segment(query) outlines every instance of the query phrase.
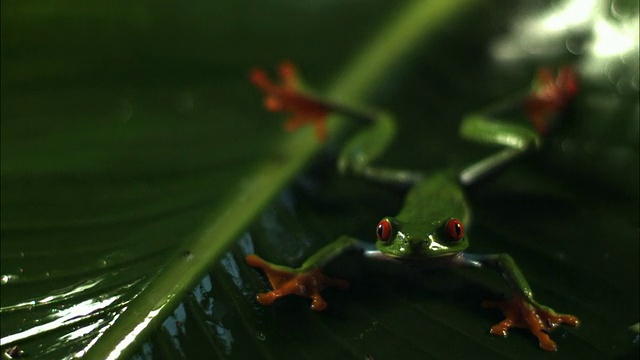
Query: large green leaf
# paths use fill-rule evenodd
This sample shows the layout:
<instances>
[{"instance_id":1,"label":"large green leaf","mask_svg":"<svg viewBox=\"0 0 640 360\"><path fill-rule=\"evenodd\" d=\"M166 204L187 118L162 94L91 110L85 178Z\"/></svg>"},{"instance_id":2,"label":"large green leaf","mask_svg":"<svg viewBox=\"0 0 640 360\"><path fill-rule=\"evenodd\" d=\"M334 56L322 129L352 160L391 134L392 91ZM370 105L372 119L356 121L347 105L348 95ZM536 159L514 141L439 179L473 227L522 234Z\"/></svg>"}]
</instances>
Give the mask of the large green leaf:
<instances>
[{"instance_id":1,"label":"large green leaf","mask_svg":"<svg viewBox=\"0 0 640 360\"><path fill-rule=\"evenodd\" d=\"M487 331L500 315L478 307L479 301L506 291L498 276L481 272L437 272L420 275L389 274L347 257L336 262L334 271L353 279L351 292L328 291L329 310L319 314L308 311L306 299L284 299L269 309L255 304L254 295L268 288L263 276L243 264L244 254L255 252L272 261L295 264L338 235L346 233L367 239L376 220L397 210L403 195L392 190L335 175L330 151L287 187L319 147L309 128L296 134L283 134L278 117L262 111L259 94L245 79L248 69L290 58L299 63L308 81L330 98L392 110L399 117L400 137L382 163L433 171L472 162L493 151L457 139L456 130L462 115L527 87L537 66L574 62L584 77L582 95L577 99L569 124L553 139L545 152L518 165L494 181L470 190L469 197L475 210L471 241L475 252L509 252L518 260L542 303L579 315L584 324L577 330L557 330L553 336L560 345L559 357L622 357L638 351L630 325L638 322L638 169L637 34L629 40L623 30L637 19L637 6L622 1L608 8L594 6L586 16L561 17L569 1L540 10L511 4L488 4L478 1L385 3L381 2L311 3L275 1L249 5L241 2L149 5L19 2L2 4L2 350L14 345L33 358L61 358L82 355L93 358L123 357L138 349L136 357L189 358L215 357L316 358L328 357L421 358L488 356L513 357L546 357L529 334L516 331L507 339L492 338ZM597 49L602 23L624 35L614 50ZM335 118L331 133L343 134L345 121ZM550 34L555 25L570 30Z\"/></svg>"}]
</instances>

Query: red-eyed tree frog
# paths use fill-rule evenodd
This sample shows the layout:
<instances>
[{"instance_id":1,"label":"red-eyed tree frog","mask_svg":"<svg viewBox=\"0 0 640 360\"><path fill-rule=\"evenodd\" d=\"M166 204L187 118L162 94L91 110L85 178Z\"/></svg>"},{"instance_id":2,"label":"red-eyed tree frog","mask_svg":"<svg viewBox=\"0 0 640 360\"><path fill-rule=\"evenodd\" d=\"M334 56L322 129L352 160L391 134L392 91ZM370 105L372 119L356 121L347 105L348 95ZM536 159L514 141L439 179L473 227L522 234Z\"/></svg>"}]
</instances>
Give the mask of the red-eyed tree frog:
<instances>
[{"instance_id":1,"label":"red-eyed tree frog","mask_svg":"<svg viewBox=\"0 0 640 360\"><path fill-rule=\"evenodd\" d=\"M578 91L576 76L570 68L562 68L555 80L547 69L541 71L532 91L521 104L532 123L526 126L496 121L480 115L471 115L463 119L460 132L463 137L482 142L505 145L506 149L463 170L457 178L446 172L425 176L421 173L378 168L371 164L381 155L394 136L396 124L388 114L360 112L331 104L298 91L295 68L290 63L280 65L281 85L272 84L262 70L254 70L250 78L266 95L265 106L272 111L288 111L294 114L285 127L291 131L308 121L315 125L317 138L322 141L326 136L325 119L328 114L336 112L366 120L371 124L346 143L338 159L338 170L343 173L351 173L379 181L404 184L410 186L404 205L398 215L383 217L375 228L375 246L349 236L342 236L320 250L296 268L269 263L256 255L250 255L245 259L249 265L265 272L274 290L257 295L257 302L268 306L278 298L292 294L311 298L311 309L318 311L325 309L327 304L320 294L325 287L348 288L346 280L328 278L321 270L324 265L348 249L358 249L365 257L390 262L420 270L425 269L463 267L496 269L503 275L513 293L512 299L504 301L485 301L482 306L498 308L505 314L505 319L491 328L492 334L505 336L511 327L527 328L538 338L541 349L552 351L558 346L546 333L561 324L575 327L580 323L576 316L558 313L534 300L532 290L510 254L481 255L468 253L469 239L464 229L470 218L470 209L465 199L463 188L522 154L539 147L554 118Z\"/></svg>"}]
</instances>

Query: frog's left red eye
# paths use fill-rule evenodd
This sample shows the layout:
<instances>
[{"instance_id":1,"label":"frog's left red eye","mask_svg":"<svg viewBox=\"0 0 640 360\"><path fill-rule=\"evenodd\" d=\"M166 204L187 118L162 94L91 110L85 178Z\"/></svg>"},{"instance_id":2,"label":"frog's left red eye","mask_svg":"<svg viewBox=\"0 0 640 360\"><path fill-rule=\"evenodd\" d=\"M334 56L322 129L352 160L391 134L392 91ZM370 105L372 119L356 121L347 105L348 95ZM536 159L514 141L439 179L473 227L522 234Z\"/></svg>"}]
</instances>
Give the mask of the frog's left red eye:
<instances>
[{"instance_id":1,"label":"frog's left red eye","mask_svg":"<svg viewBox=\"0 0 640 360\"><path fill-rule=\"evenodd\" d=\"M387 219L382 219L377 226L376 231L377 238L381 241L384 242L388 241L390 239L392 231L392 227L390 221Z\"/></svg>"},{"instance_id":2,"label":"frog's left red eye","mask_svg":"<svg viewBox=\"0 0 640 360\"><path fill-rule=\"evenodd\" d=\"M456 241L461 239L464 235L464 229L462 223L457 219L453 218L447 221L446 226L445 226L447 234L451 239Z\"/></svg>"}]
</instances>

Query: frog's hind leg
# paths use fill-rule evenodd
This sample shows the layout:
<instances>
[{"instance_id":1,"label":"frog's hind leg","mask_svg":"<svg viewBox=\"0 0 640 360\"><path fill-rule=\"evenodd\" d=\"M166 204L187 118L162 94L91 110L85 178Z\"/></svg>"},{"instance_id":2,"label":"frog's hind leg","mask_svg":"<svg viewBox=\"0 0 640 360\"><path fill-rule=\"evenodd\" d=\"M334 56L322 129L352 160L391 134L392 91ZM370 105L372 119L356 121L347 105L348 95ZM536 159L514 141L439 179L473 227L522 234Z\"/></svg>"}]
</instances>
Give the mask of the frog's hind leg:
<instances>
[{"instance_id":1,"label":"frog's hind leg","mask_svg":"<svg viewBox=\"0 0 640 360\"><path fill-rule=\"evenodd\" d=\"M489 175L495 173L523 155L525 155L523 151L511 149L504 149L471 165L462 170L459 175L459 180L462 185L471 185L483 179Z\"/></svg>"},{"instance_id":2,"label":"frog's hind leg","mask_svg":"<svg viewBox=\"0 0 640 360\"><path fill-rule=\"evenodd\" d=\"M532 90L525 94L520 94L465 117L461 124L459 132L463 138L482 143L504 146L506 149L464 170L460 175L461 184L469 185L502 168L521 155L532 150L538 150L542 144L543 139L557 123L561 114L566 108L571 99L576 96L578 89L577 76L570 67L563 67L558 71L558 75L554 78L550 69L544 68L540 70L534 82ZM529 120L518 122L518 118Z\"/></svg>"},{"instance_id":3,"label":"frog's hind leg","mask_svg":"<svg viewBox=\"0 0 640 360\"><path fill-rule=\"evenodd\" d=\"M396 130L396 125L394 120L389 114L383 113L377 113L373 115L367 115L370 124L364 129L351 138L343 148L338 159L338 171L345 174L349 173L360 176L378 182L410 186L425 178L422 173L415 171L406 171L376 166L372 165L385 151L395 136Z\"/></svg>"},{"instance_id":4,"label":"frog's hind leg","mask_svg":"<svg viewBox=\"0 0 640 360\"><path fill-rule=\"evenodd\" d=\"M489 144L504 146L505 148L492 155L473 164L461 171L459 175L460 182L464 185L470 185L503 168L531 150L538 149L541 145L542 140L539 133L527 124L510 123L481 115L474 114L464 118L459 130L461 137L474 141Z\"/></svg>"}]
</instances>

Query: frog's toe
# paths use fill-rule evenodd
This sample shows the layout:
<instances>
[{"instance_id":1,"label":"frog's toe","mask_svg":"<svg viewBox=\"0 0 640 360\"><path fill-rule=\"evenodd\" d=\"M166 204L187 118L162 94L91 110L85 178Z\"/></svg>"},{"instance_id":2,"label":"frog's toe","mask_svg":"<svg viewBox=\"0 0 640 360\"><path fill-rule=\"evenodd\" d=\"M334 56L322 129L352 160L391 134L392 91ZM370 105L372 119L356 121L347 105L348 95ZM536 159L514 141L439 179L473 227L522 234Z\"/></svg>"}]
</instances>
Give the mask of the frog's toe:
<instances>
[{"instance_id":1,"label":"frog's toe","mask_svg":"<svg viewBox=\"0 0 640 360\"><path fill-rule=\"evenodd\" d=\"M555 342L549 337L549 335L543 332L538 333L540 334L536 334L539 340L539 347L543 349L551 352L557 350L557 346Z\"/></svg>"},{"instance_id":2,"label":"frog's toe","mask_svg":"<svg viewBox=\"0 0 640 360\"><path fill-rule=\"evenodd\" d=\"M326 302L320 294L319 293L311 296L312 302L310 308L315 311L320 311L324 310L327 306Z\"/></svg>"},{"instance_id":3,"label":"frog's toe","mask_svg":"<svg viewBox=\"0 0 640 360\"><path fill-rule=\"evenodd\" d=\"M570 326L575 327L579 326L580 320L576 316L567 314L554 314L548 316L547 321L553 329L554 328L562 324Z\"/></svg>"},{"instance_id":4,"label":"frog's toe","mask_svg":"<svg viewBox=\"0 0 640 360\"><path fill-rule=\"evenodd\" d=\"M494 335L506 337L509 329L513 326L513 321L510 319L506 319L501 322L491 327L490 333Z\"/></svg>"},{"instance_id":5,"label":"frog's toe","mask_svg":"<svg viewBox=\"0 0 640 360\"><path fill-rule=\"evenodd\" d=\"M267 75L262 69L253 69L250 73L250 78L251 82L263 91L268 92L272 91L274 87Z\"/></svg>"},{"instance_id":6,"label":"frog's toe","mask_svg":"<svg viewBox=\"0 0 640 360\"><path fill-rule=\"evenodd\" d=\"M266 109L273 112L277 112L282 111L283 107L282 101L277 97L272 95L269 95L265 97L264 101L264 105Z\"/></svg>"},{"instance_id":7,"label":"frog's toe","mask_svg":"<svg viewBox=\"0 0 640 360\"><path fill-rule=\"evenodd\" d=\"M251 254L246 256L245 260L248 265L255 268L264 268L266 264L266 262L258 256L254 254Z\"/></svg>"},{"instance_id":8,"label":"frog's toe","mask_svg":"<svg viewBox=\"0 0 640 360\"><path fill-rule=\"evenodd\" d=\"M272 304L278 297L279 296L272 291L271 292L265 293L260 293L256 295L256 298L259 303L265 306L273 305Z\"/></svg>"},{"instance_id":9,"label":"frog's toe","mask_svg":"<svg viewBox=\"0 0 640 360\"><path fill-rule=\"evenodd\" d=\"M278 70L282 82L285 87L294 89L298 87L297 81L297 70L294 64L288 61L284 61L279 65Z\"/></svg>"}]
</instances>

